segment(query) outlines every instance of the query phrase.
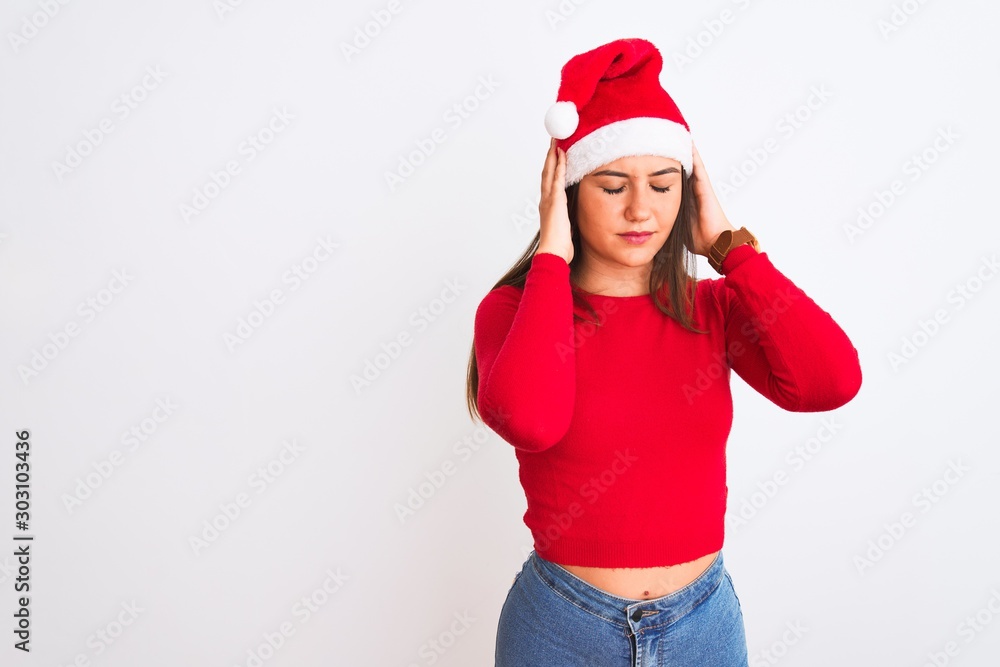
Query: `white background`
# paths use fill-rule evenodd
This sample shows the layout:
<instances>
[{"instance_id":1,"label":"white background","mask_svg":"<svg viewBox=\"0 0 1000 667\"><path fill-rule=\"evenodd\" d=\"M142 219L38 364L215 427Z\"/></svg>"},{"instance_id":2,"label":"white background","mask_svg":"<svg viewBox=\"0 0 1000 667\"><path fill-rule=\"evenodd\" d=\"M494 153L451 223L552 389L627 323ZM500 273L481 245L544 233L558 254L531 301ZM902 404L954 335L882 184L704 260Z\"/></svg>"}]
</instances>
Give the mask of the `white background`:
<instances>
[{"instance_id":1,"label":"white background","mask_svg":"<svg viewBox=\"0 0 1000 667\"><path fill-rule=\"evenodd\" d=\"M491 665L499 608L531 545L513 449L466 414L464 385L476 306L537 232L538 187L548 138L541 123L569 57L621 37L644 37L660 47L665 62L661 80L684 114L730 220L754 231L773 263L836 319L860 351L864 380L857 398L830 414L796 414L780 410L733 375L735 422L728 446L731 522L745 500L757 512L743 525L729 524L724 554L743 606L752 665L931 665L992 666L1000 652L1000 466L996 422L1000 280L984 261L1000 252L996 206L998 7L988 2L635 2L421 2L342 4L248 0L227 11L211 1L7 2L1 16L0 311L3 315L0 438L0 612L4 665L249 665L262 645L266 665ZM13 650L15 431L31 433L31 654ZM440 127L445 138L393 189L385 179ZM836 433L798 470L786 458L832 419ZM858 235L845 230L896 181L900 192ZM445 482L403 521L396 508L435 473ZM357 53L344 55L374 12L391 17ZM352 383L402 336L405 341L363 387ZM223 188L205 187L232 159L240 169ZM270 652L264 639L284 624L295 631ZM760 167L746 161L770 139L778 146ZM185 219L182 210L208 191L207 206ZM936 483L935 502L918 506L913 497ZM240 493L250 501L233 520L224 518ZM293 117L278 131L269 131L275 109ZM462 123L447 122L449 108L465 103ZM296 266L312 272L299 284L285 279ZM278 474L262 485L255 471L270 464ZM788 482L755 496L781 470ZM81 155L74 169L58 169L72 150ZM253 316L275 289L282 301ZM248 136L268 142L250 159ZM256 324L234 345L241 319ZM969 470L944 482L953 461ZM321 600L306 619L300 599ZM904 511L915 521L891 536ZM791 644L788 623L807 628ZM283 442L300 448L279 463ZM913 170L913 157L926 154L926 170ZM113 129L91 142L103 118ZM225 527L207 540L206 521ZM699 278L715 275L699 257ZM134 427L144 440L122 439Z\"/></svg>"}]
</instances>

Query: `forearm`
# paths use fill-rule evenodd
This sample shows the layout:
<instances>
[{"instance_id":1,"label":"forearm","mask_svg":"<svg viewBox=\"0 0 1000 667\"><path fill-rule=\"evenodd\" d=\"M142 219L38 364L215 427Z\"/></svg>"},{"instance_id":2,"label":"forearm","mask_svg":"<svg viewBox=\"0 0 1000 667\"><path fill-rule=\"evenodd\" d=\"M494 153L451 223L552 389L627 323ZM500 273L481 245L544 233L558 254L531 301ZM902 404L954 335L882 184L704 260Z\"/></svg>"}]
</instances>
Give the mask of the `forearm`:
<instances>
[{"instance_id":1,"label":"forearm","mask_svg":"<svg viewBox=\"0 0 1000 667\"><path fill-rule=\"evenodd\" d=\"M733 323L739 330L731 333L731 338L747 347L746 354L735 354L734 368L762 393L785 409L796 411L824 411L836 408L853 398L861 384L861 373L857 350L841 327L805 293L774 267L765 253L756 253L749 245L732 249L723 264L725 287L731 291L738 315Z\"/></svg>"}]
</instances>

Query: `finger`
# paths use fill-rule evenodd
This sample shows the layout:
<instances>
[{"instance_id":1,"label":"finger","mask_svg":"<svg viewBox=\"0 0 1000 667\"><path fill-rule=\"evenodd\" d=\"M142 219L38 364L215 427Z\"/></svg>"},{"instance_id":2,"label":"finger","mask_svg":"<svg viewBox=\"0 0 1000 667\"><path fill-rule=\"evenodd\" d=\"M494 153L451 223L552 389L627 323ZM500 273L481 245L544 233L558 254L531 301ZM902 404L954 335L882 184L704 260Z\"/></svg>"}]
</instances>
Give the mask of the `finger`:
<instances>
[{"instance_id":1,"label":"finger","mask_svg":"<svg viewBox=\"0 0 1000 667\"><path fill-rule=\"evenodd\" d=\"M561 149L558 149L558 159L554 186L558 192L565 194L566 172L566 168L567 160L565 151Z\"/></svg>"},{"instance_id":2,"label":"finger","mask_svg":"<svg viewBox=\"0 0 1000 667\"><path fill-rule=\"evenodd\" d=\"M548 195L551 197L558 197L560 192L564 188L565 178L565 152L556 146L554 146L554 162L552 165L547 183L548 187Z\"/></svg>"},{"instance_id":3,"label":"finger","mask_svg":"<svg viewBox=\"0 0 1000 667\"><path fill-rule=\"evenodd\" d=\"M703 172L705 169L704 163L700 154L692 143L693 151L693 165L699 172Z\"/></svg>"},{"instance_id":4,"label":"finger","mask_svg":"<svg viewBox=\"0 0 1000 667\"><path fill-rule=\"evenodd\" d=\"M698 173L700 179L707 182L710 180L704 162L699 154L695 154L693 161L693 164Z\"/></svg>"},{"instance_id":5,"label":"finger","mask_svg":"<svg viewBox=\"0 0 1000 667\"><path fill-rule=\"evenodd\" d=\"M551 138L549 147L544 164L542 175L542 195L545 195L550 188L551 175L555 169L557 162L557 156L555 143L556 138Z\"/></svg>"},{"instance_id":6,"label":"finger","mask_svg":"<svg viewBox=\"0 0 1000 667\"><path fill-rule=\"evenodd\" d=\"M565 154L559 149L557 149L557 158L555 166L552 171L550 180L548 182L548 195L550 198L559 199L561 194L564 194L565 180Z\"/></svg>"},{"instance_id":7,"label":"finger","mask_svg":"<svg viewBox=\"0 0 1000 667\"><path fill-rule=\"evenodd\" d=\"M693 157L692 164L692 175L691 179L696 183L707 178L703 162L697 157Z\"/></svg>"}]
</instances>

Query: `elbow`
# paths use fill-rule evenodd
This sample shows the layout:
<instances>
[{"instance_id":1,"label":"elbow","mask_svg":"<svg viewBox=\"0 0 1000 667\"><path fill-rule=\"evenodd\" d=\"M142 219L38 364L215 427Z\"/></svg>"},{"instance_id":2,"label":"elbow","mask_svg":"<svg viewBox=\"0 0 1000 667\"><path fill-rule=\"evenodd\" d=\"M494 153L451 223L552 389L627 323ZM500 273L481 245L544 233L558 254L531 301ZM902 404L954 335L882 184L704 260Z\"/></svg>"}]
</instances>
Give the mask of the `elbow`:
<instances>
[{"instance_id":1,"label":"elbow","mask_svg":"<svg viewBox=\"0 0 1000 667\"><path fill-rule=\"evenodd\" d=\"M852 345L849 353L844 355L844 361L829 370L825 394L828 407L823 410L831 410L841 407L849 402L859 393L862 382L862 372L857 350Z\"/></svg>"},{"instance_id":2,"label":"elbow","mask_svg":"<svg viewBox=\"0 0 1000 667\"><path fill-rule=\"evenodd\" d=\"M527 428L519 432L512 433L510 439L504 438L516 449L528 453L541 453L552 447L563 439L568 429L536 428Z\"/></svg>"},{"instance_id":3,"label":"elbow","mask_svg":"<svg viewBox=\"0 0 1000 667\"><path fill-rule=\"evenodd\" d=\"M480 394L479 401L479 409L484 423L516 449L529 453L540 453L550 448L562 440L568 431L572 413L571 404L568 409L546 410L544 414L538 414L537 403L530 404L537 409L523 409L508 402L495 402Z\"/></svg>"},{"instance_id":4,"label":"elbow","mask_svg":"<svg viewBox=\"0 0 1000 667\"><path fill-rule=\"evenodd\" d=\"M812 391L800 393L798 397L788 405L782 407L790 411L801 412L826 412L842 407L854 399L859 392L862 382L862 373L856 350L854 350L853 360L849 360L829 369L824 375L817 377Z\"/></svg>"},{"instance_id":5,"label":"elbow","mask_svg":"<svg viewBox=\"0 0 1000 667\"><path fill-rule=\"evenodd\" d=\"M841 405L845 404L850 401L859 393L862 383L862 372L856 348L854 354L853 362L847 366L841 377Z\"/></svg>"}]
</instances>

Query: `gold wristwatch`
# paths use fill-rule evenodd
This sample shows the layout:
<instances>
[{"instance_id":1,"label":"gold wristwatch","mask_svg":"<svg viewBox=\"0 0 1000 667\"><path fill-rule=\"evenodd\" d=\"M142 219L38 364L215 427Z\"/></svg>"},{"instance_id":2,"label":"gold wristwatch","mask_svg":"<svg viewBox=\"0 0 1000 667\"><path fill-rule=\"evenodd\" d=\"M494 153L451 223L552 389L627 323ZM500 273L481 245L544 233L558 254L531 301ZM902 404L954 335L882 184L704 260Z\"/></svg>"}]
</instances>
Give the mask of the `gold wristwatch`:
<instances>
[{"instance_id":1,"label":"gold wristwatch","mask_svg":"<svg viewBox=\"0 0 1000 667\"><path fill-rule=\"evenodd\" d=\"M726 230L721 233L716 241L709 249L708 256L708 260L711 266L720 274L722 274L722 263L728 253L731 249L747 243L751 244L758 253L759 251L759 245L755 236L748 230L744 226L735 231Z\"/></svg>"}]
</instances>

